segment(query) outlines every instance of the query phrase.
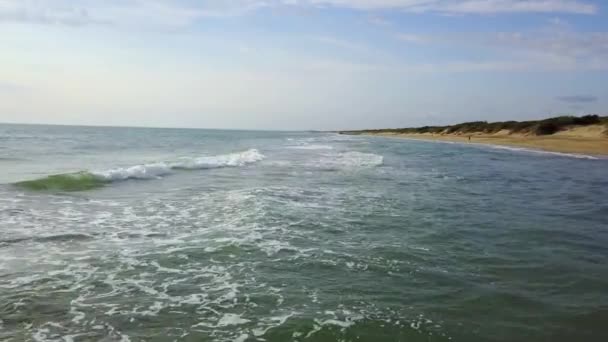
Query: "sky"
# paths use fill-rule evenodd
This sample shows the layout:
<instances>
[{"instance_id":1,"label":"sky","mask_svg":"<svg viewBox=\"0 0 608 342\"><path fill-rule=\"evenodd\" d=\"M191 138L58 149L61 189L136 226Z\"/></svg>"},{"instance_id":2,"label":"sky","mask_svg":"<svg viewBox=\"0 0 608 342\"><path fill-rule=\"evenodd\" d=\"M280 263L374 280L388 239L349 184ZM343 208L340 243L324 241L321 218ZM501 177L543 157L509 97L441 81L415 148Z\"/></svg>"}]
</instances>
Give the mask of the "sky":
<instances>
[{"instance_id":1,"label":"sky","mask_svg":"<svg viewBox=\"0 0 608 342\"><path fill-rule=\"evenodd\" d=\"M93 125L287 130L328 130L453 124L459 122L537 119L557 115L579 115L593 113L608 115L608 1L595 0L160 0L0 0L0 122Z\"/></svg>"}]
</instances>

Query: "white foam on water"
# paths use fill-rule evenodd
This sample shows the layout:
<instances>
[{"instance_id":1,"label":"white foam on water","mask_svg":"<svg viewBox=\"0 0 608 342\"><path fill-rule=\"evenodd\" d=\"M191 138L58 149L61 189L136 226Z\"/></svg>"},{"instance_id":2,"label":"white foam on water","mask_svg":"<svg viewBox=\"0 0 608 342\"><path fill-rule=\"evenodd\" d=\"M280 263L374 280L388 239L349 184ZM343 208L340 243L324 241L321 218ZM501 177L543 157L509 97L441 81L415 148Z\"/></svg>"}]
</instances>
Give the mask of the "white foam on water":
<instances>
[{"instance_id":1,"label":"white foam on water","mask_svg":"<svg viewBox=\"0 0 608 342\"><path fill-rule=\"evenodd\" d=\"M485 146L494 149L506 150L518 152L522 152L540 154L557 156L574 158L581 159L598 160L603 158L595 156L573 153L556 152L550 151L532 149L520 147L515 147L499 145L479 144L474 144L480 146Z\"/></svg>"},{"instance_id":2,"label":"white foam on water","mask_svg":"<svg viewBox=\"0 0 608 342\"><path fill-rule=\"evenodd\" d=\"M282 251L298 252L298 249L292 246L289 242L285 241L273 240L263 240L256 243L258 248L264 251L269 257L274 255Z\"/></svg>"},{"instance_id":3,"label":"white foam on water","mask_svg":"<svg viewBox=\"0 0 608 342\"><path fill-rule=\"evenodd\" d=\"M250 320L242 318L241 315L235 314L224 314L220 319L217 324L218 327L222 327L235 325L239 325L244 324L250 322Z\"/></svg>"},{"instance_id":4,"label":"white foam on water","mask_svg":"<svg viewBox=\"0 0 608 342\"><path fill-rule=\"evenodd\" d=\"M160 312L161 310L165 308L165 305L161 302L156 301L146 310L136 312L140 315L145 316L157 316Z\"/></svg>"},{"instance_id":5,"label":"white foam on water","mask_svg":"<svg viewBox=\"0 0 608 342\"><path fill-rule=\"evenodd\" d=\"M313 335L322 330L322 326L318 324L314 324L313 327L313 329L308 332L304 338L307 339L308 339Z\"/></svg>"},{"instance_id":6,"label":"white foam on water","mask_svg":"<svg viewBox=\"0 0 608 342\"><path fill-rule=\"evenodd\" d=\"M247 151L214 156L209 156L194 158L182 158L176 162L162 162L110 169L90 172L93 175L105 181L121 181L131 179L156 179L172 173L175 169L190 170L209 169L227 167L238 167L264 160L265 156L255 149L249 149Z\"/></svg>"},{"instance_id":7,"label":"white foam on water","mask_svg":"<svg viewBox=\"0 0 608 342\"><path fill-rule=\"evenodd\" d=\"M241 335L233 340L235 342L245 342L249 336L248 334L241 334Z\"/></svg>"},{"instance_id":8,"label":"white foam on water","mask_svg":"<svg viewBox=\"0 0 608 342\"><path fill-rule=\"evenodd\" d=\"M342 328L347 328L355 324L355 322L353 321L343 321L335 319L329 319L322 321L318 320L316 321L319 325L323 326L328 325L333 325L338 326Z\"/></svg>"},{"instance_id":9,"label":"white foam on water","mask_svg":"<svg viewBox=\"0 0 608 342\"><path fill-rule=\"evenodd\" d=\"M191 169L189 170L203 169L227 167L232 167L243 166L252 163L258 162L266 158L256 149L250 149L244 152L213 156L194 158L184 158L180 161L172 164L172 168L177 169Z\"/></svg>"},{"instance_id":10,"label":"white foam on water","mask_svg":"<svg viewBox=\"0 0 608 342\"><path fill-rule=\"evenodd\" d=\"M296 314L295 312L290 312L290 313L280 316L271 317L270 320L277 322L278 327L279 326L282 325L290 318Z\"/></svg>"},{"instance_id":11,"label":"white foam on water","mask_svg":"<svg viewBox=\"0 0 608 342\"><path fill-rule=\"evenodd\" d=\"M51 341L53 340L47 339L47 334L51 333L50 332L50 330L46 328L42 328L40 329L39 329L35 332L32 335L33 340L37 342L46 342Z\"/></svg>"},{"instance_id":12,"label":"white foam on water","mask_svg":"<svg viewBox=\"0 0 608 342\"><path fill-rule=\"evenodd\" d=\"M93 238L84 240L76 251L83 254L83 259L76 258L72 249L46 242L31 246L33 253L28 263L33 265L55 259L63 262L52 269L55 273L39 272L40 276L62 279L78 297L65 305L70 308L69 329L61 334L78 334L90 332L106 320L113 321L119 316L130 317L132 326L151 320L169 319L197 329L186 329L194 334L207 334L211 331L217 332L217 340L227 341L263 337L269 329L287 324L289 318L302 311L307 320L309 311L322 307L318 289L314 291L310 300L298 307L290 301L289 292L283 294L279 285L262 283L255 272L256 265L239 253L238 248L256 249L254 253L263 252L275 259L291 259L305 257L318 248L303 248L294 239L315 234L291 229L283 224L259 224L269 212L268 207L278 198L296 203L300 200L318 200L319 193L297 188L274 186L270 188L239 189L222 192L201 192L186 200L182 196L176 197L166 196L142 199L136 202L93 202L75 197L72 204L55 203L49 210L39 210L37 216L56 219L52 227L41 223L41 234L51 229L61 229L53 234L68 233L92 234ZM355 321L356 308L350 312L336 308L331 314L320 316L315 329L325 326L345 329ZM248 297L252 288L257 292L269 294L268 304L273 309L262 316L250 316L249 309L259 304ZM95 220L94 234L89 230L81 230L83 220ZM109 335L114 340L128 340L128 336L113 330ZM135 302L123 302L124 295L142 299ZM152 238L145 234L162 232L166 237ZM361 259L351 259L353 269L358 269ZM59 331L51 327L42 327L51 329L45 336L54 336ZM188 261L177 260L176 253L184 253ZM19 288L32 288L37 284L28 282ZM32 221L24 215L20 227ZM340 261L335 252L327 257ZM193 311L201 313L199 317L190 317ZM236 255L235 259L228 259L228 253ZM104 286L91 287L95 282ZM311 327L301 332L303 337Z\"/></svg>"},{"instance_id":13,"label":"white foam on water","mask_svg":"<svg viewBox=\"0 0 608 342\"><path fill-rule=\"evenodd\" d=\"M290 313L279 316L274 316L264 320L268 323L270 323L266 326L253 329L252 328L252 332L255 337L260 337L264 335L269 330L280 326L284 324L287 320L297 314L295 313L297 312L290 312Z\"/></svg>"},{"instance_id":14,"label":"white foam on water","mask_svg":"<svg viewBox=\"0 0 608 342\"><path fill-rule=\"evenodd\" d=\"M365 153L353 151L339 154L335 160L335 162L339 164L349 168L374 167L382 165L384 162L384 157L380 155L371 153Z\"/></svg>"},{"instance_id":15,"label":"white foam on water","mask_svg":"<svg viewBox=\"0 0 608 342\"><path fill-rule=\"evenodd\" d=\"M95 176L107 181L117 181L131 179L154 179L171 173L171 167L165 163L156 163L152 164L138 165L125 168L118 168L102 171L94 171L90 173Z\"/></svg>"},{"instance_id":16,"label":"white foam on water","mask_svg":"<svg viewBox=\"0 0 608 342\"><path fill-rule=\"evenodd\" d=\"M355 314L348 310L341 310L342 319L339 318L336 312L327 310L323 314L333 317L326 319L314 319L314 325L312 330L308 332L305 338L308 338L320 331L323 327L328 326L336 326L340 328L344 331L357 323L357 321L363 320L366 317L362 314Z\"/></svg>"},{"instance_id":17,"label":"white foam on water","mask_svg":"<svg viewBox=\"0 0 608 342\"><path fill-rule=\"evenodd\" d=\"M326 153L321 155L320 158L307 161L306 165L313 168L332 171L336 171L340 170L345 171L356 171L362 169L367 169L377 167L384 164L384 156L372 153L366 153L355 151L349 151L351 152L331 153Z\"/></svg>"}]
</instances>

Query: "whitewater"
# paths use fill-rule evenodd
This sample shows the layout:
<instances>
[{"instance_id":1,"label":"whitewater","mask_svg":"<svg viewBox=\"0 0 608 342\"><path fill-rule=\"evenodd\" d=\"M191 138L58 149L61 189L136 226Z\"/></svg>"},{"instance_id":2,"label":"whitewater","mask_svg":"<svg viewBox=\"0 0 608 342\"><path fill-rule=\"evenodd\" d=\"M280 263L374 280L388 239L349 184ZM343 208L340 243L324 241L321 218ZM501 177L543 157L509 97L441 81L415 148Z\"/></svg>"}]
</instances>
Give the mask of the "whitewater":
<instances>
[{"instance_id":1,"label":"whitewater","mask_svg":"<svg viewBox=\"0 0 608 342\"><path fill-rule=\"evenodd\" d=\"M13 341L332 341L606 341L608 267L608 175L608 160L526 150L323 133L0 125L0 340Z\"/></svg>"}]
</instances>

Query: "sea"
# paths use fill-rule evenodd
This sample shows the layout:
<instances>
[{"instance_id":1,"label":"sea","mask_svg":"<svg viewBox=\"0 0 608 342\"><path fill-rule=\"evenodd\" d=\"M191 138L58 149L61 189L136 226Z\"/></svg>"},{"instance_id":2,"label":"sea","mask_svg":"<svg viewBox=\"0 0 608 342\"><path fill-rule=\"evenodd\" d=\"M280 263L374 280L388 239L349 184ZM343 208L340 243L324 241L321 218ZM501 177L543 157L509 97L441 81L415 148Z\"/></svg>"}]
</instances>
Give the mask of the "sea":
<instances>
[{"instance_id":1,"label":"sea","mask_svg":"<svg viewBox=\"0 0 608 342\"><path fill-rule=\"evenodd\" d=\"M277 132L181 129L0 125L0 341L194 341L267 342L300 341L466 341L608 341L608 158L474 144L435 142L317 132Z\"/></svg>"}]
</instances>

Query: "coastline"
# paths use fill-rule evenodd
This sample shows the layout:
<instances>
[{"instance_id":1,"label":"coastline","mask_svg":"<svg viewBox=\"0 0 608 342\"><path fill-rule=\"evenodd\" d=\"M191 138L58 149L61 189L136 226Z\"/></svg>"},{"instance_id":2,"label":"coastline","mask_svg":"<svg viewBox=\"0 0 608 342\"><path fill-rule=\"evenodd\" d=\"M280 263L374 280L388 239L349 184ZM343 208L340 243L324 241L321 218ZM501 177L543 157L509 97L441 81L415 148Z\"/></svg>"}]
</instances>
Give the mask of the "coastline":
<instances>
[{"instance_id":1,"label":"coastline","mask_svg":"<svg viewBox=\"0 0 608 342\"><path fill-rule=\"evenodd\" d=\"M506 134L483 134L479 133L467 134L443 134L421 133L379 132L345 132L345 134L351 134L390 137L424 140L447 141L495 145L502 146L518 147L553 152L584 154L604 156L608 156L608 138L600 135L592 134L578 134L572 130L551 135L541 136Z\"/></svg>"}]
</instances>

